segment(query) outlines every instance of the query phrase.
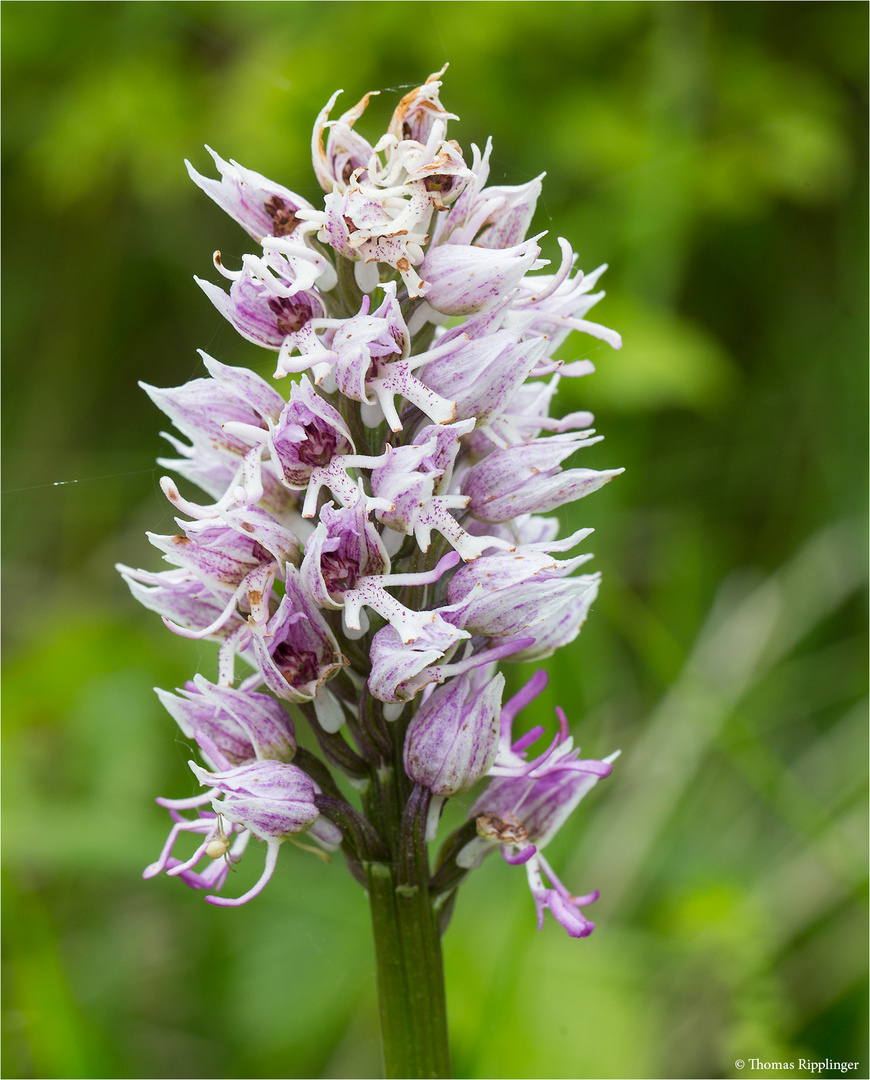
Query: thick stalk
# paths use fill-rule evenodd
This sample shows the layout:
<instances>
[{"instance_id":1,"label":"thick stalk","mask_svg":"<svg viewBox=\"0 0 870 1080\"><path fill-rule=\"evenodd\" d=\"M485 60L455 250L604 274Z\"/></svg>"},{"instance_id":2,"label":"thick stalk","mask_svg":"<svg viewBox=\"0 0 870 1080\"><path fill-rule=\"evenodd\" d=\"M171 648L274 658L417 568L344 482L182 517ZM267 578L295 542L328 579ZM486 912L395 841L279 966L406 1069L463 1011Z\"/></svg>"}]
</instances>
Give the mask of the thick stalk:
<instances>
[{"instance_id":1,"label":"thick stalk","mask_svg":"<svg viewBox=\"0 0 870 1080\"><path fill-rule=\"evenodd\" d=\"M384 832L397 840L390 862L370 862L366 868L374 934L379 1002L386 1078L425 1078L450 1077L450 1069L444 980L440 936L428 889L429 869L424 836L429 793L416 787L399 815ZM392 776L381 774L379 809L382 814L394 816L398 805Z\"/></svg>"}]
</instances>

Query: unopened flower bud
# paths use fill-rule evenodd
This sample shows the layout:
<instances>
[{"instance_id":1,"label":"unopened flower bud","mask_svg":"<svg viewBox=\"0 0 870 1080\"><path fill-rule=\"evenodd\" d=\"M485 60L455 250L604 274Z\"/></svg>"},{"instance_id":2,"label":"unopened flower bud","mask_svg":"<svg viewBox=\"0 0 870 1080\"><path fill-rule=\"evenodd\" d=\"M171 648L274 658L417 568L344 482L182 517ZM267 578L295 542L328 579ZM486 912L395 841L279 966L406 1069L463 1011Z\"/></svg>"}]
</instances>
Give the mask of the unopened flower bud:
<instances>
[{"instance_id":1,"label":"unopened flower bud","mask_svg":"<svg viewBox=\"0 0 870 1080\"><path fill-rule=\"evenodd\" d=\"M404 748L404 769L413 780L439 796L454 796L468 790L484 775L493 763L498 746L500 713L504 676L499 674L479 688L474 672L460 676L437 690L420 706L407 732Z\"/></svg>"}]
</instances>

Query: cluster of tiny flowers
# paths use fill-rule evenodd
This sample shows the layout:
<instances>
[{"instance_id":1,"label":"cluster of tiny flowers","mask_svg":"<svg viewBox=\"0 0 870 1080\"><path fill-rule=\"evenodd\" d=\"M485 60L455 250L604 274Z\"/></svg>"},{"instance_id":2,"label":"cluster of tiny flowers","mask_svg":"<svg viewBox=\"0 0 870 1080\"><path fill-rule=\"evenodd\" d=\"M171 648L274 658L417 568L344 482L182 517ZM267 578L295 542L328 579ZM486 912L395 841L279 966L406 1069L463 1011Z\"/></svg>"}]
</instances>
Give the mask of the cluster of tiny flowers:
<instances>
[{"instance_id":1,"label":"cluster of tiny flowers","mask_svg":"<svg viewBox=\"0 0 870 1080\"><path fill-rule=\"evenodd\" d=\"M402 98L384 135L373 146L353 129L372 95L332 121L336 93L315 121L312 146L315 173L326 194L321 207L210 150L221 179L207 179L188 166L193 181L246 230L260 248L231 270L216 252L214 264L228 285L198 282L213 304L244 338L277 353L276 381L291 375L284 395L257 374L202 356L209 375L173 389L144 388L182 436L166 435L178 457L160 462L205 493L205 501L190 501L167 476L160 486L180 516L178 535L148 535L172 568L158 572L119 567L135 596L179 636L218 642L217 678L196 677L177 693L157 692L184 734L198 743L206 767L190 763L205 792L187 799L158 799L174 820L165 848L144 876L175 875L219 905L236 906L258 895L274 871L279 847L305 834L327 852L342 847L352 869L384 855L386 842L340 792L332 770L338 770L362 793L391 759L426 798L426 837L434 840L444 800L491 778L468 812L468 825L448 840L435 879L445 891L494 849L513 865L524 864L540 922L547 908L573 937L593 929L579 909L598 895L572 896L540 852L596 780L610 773L610 761L580 760L562 711L554 742L536 757L527 753L544 729L513 738L513 719L547 682L540 671L506 704L496 662L539 661L575 639L597 592L599 575L573 573L591 556L570 554L591 530L558 539L558 520L544 515L597 489L620 472L561 467L576 451L597 441L585 411L555 419L548 414L561 377L588 374L590 362L564 363L553 356L571 330L620 346L619 335L585 317L603 293L593 291L602 269L583 275L566 240L557 272L543 275L537 237L527 238L542 178L517 186L487 186L491 144L468 160L448 132L438 73ZM217 895L252 836L267 845L265 869L257 884L237 898ZM298 747L289 708L312 727L322 755ZM172 855L182 832L200 841L188 859Z\"/></svg>"}]
</instances>

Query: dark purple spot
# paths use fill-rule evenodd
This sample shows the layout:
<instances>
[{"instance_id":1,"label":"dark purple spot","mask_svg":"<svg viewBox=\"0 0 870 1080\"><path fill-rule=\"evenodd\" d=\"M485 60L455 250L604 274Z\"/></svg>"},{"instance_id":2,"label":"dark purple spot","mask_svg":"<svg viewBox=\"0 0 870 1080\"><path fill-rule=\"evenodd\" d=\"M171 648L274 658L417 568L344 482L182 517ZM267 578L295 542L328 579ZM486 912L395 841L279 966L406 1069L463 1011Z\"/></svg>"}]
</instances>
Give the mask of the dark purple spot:
<instances>
[{"instance_id":1,"label":"dark purple spot","mask_svg":"<svg viewBox=\"0 0 870 1080\"><path fill-rule=\"evenodd\" d=\"M424 186L427 192L449 192L455 184L456 177L448 174L438 174L428 176L424 178Z\"/></svg>"},{"instance_id":2,"label":"dark purple spot","mask_svg":"<svg viewBox=\"0 0 870 1080\"><path fill-rule=\"evenodd\" d=\"M324 467L328 465L335 453L337 440L334 430L330 428L321 428L312 423L304 426L306 436L305 441L297 444L297 457L300 462L311 467Z\"/></svg>"},{"instance_id":3,"label":"dark purple spot","mask_svg":"<svg viewBox=\"0 0 870 1080\"><path fill-rule=\"evenodd\" d=\"M264 564L273 561L273 557L271 553L266 550L259 542L255 541L252 544L251 557L257 560L259 564Z\"/></svg>"},{"instance_id":4,"label":"dark purple spot","mask_svg":"<svg viewBox=\"0 0 870 1080\"><path fill-rule=\"evenodd\" d=\"M300 330L311 317L310 309L305 305L294 302L292 298L281 298L271 297L267 302L269 307L277 317L276 325L279 332L286 334L294 333Z\"/></svg>"},{"instance_id":5,"label":"dark purple spot","mask_svg":"<svg viewBox=\"0 0 870 1080\"><path fill-rule=\"evenodd\" d=\"M354 588L359 578L359 569L358 564L335 552L326 552L321 557L321 570L328 592L341 595Z\"/></svg>"},{"instance_id":6,"label":"dark purple spot","mask_svg":"<svg viewBox=\"0 0 870 1080\"><path fill-rule=\"evenodd\" d=\"M264 205L264 209L273 222L273 236L283 236L291 234L298 224L298 220L293 210L278 195L272 195Z\"/></svg>"},{"instance_id":7,"label":"dark purple spot","mask_svg":"<svg viewBox=\"0 0 870 1080\"><path fill-rule=\"evenodd\" d=\"M286 641L277 646L272 655L274 661L284 678L292 687L299 688L317 680L319 675L319 668L317 656L313 653L308 651L297 651Z\"/></svg>"}]
</instances>

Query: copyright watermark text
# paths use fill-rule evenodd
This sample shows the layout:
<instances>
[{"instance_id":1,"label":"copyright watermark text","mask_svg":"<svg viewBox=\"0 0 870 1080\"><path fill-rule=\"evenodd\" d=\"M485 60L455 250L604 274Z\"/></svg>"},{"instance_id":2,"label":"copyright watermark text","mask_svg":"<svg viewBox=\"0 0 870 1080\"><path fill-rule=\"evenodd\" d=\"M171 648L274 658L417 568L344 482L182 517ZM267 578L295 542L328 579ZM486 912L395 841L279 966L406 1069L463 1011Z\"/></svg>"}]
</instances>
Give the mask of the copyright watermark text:
<instances>
[{"instance_id":1,"label":"copyright watermark text","mask_svg":"<svg viewBox=\"0 0 870 1080\"><path fill-rule=\"evenodd\" d=\"M814 1075L820 1075L827 1072L838 1071L845 1074L858 1068L860 1062L844 1061L835 1061L827 1058L823 1060L803 1059L788 1061L770 1061L754 1058L749 1059L737 1059L734 1064L737 1070L749 1069L753 1071L778 1072L791 1072Z\"/></svg>"}]
</instances>

